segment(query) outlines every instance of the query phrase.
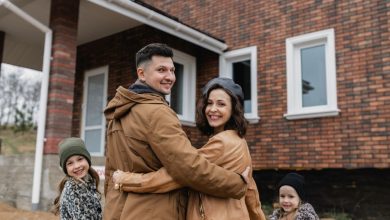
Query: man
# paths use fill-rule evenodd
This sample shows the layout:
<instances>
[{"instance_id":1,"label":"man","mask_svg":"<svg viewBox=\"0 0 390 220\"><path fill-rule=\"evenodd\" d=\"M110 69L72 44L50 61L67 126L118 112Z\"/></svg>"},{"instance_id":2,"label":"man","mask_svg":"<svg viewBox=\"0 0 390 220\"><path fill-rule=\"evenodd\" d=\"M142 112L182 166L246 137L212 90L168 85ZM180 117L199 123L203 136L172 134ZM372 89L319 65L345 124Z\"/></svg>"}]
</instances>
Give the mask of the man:
<instances>
[{"instance_id":1,"label":"man","mask_svg":"<svg viewBox=\"0 0 390 220\"><path fill-rule=\"evenodd\" d=\"M165 100L164 96L169 94L175 81L175 69L172 58L173 54L172 50L163 44L149 44L136 53L136 63L138 79L129 89L119 87L115 96L109 103L105 111L105 116L108 121L107 138L105 193L105 201L104 220L122 219L150 220L155 219L168 220L185 219L185 194L180 190L175 190L168 193L156 194L140 194L124 192L113 185L112 174L117 170L145 173L157 170L163 165L172 177L180 183L207 194L222 197L240 198L245 194L246 184L240 175L226 170L211 163L201 156L191 144L182 128L175 112L170 108Z\"/></svg>"}]
</instances>

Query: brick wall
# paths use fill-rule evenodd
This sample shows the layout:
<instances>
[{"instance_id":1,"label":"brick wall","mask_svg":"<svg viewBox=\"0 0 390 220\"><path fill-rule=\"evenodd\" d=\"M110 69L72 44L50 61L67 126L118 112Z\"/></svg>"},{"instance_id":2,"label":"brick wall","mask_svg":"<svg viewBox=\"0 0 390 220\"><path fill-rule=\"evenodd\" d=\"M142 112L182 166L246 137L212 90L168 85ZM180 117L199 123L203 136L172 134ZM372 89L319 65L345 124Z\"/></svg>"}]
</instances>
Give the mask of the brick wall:
<instances>
[{"instance_id":1,"label":"brick wall","mask_svg":"<svg viewBox=\"0 0 390 220\"><path fill-rule=\"evenodd\" d=\"M145 0L145 2L156 7L186 23L225 40L230 50L256 45L258 49L258 98L260 122L250 126L247 138L249 142L255 169L279 168L294 169L353 168L390 168L390 58L389 10L390 2L381 0L366 1L362 0L346 1L323 0L289 1L202 1L195 0L183 1L163 0L159 1ZM338 106L341 111L340 115L335 117L308 119L288 121L282 115L287 112L285 39L291 37L330 28L335 28L337 75ZM199 77L202 81L211 78L211 74L205 78Z\"/></svg>"},{"instance_id":2,"label":"brick wall","mask_svg":"<svg viewBox=\"0 0 390 220\"><path fill-rule=\"evenodd\" d=\"M57 0L52 0L51 4L50 27L53 31L52 54L52 59L50 69L49 90L47 108L46 127L45 134L46 140L44 150L44 154L57 153L57 145L60 140L66 137L69 137L71 133L72 123L73 103L75 71L75 67L77 40L78 9L79 5L79 1Z\"/></svg>"}]
</instances>

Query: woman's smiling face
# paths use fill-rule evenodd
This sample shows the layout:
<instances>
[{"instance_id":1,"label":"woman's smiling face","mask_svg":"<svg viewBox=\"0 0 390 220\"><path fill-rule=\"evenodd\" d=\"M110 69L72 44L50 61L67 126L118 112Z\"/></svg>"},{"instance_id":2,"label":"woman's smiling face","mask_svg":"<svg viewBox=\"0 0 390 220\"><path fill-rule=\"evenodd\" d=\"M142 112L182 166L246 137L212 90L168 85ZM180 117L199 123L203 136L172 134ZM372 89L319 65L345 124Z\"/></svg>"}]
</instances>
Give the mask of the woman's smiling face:
<instances>
[{"instance_id":1,"label":"woman's smiling face","mask_svg":"<svg viewBox=\"0 0 390 220\"><path fill-rule=\"evenodd\" d=\"M210 126L214 128L214 134L216 134L224 130L225 125L229 120L231 118L232 112L232 105L231 98L228 93L227 93L222 89L213 89L209 94L208 101L207 105L205 109L205 114L207 118L207 120Z\"/></svg>"}]
</instances>

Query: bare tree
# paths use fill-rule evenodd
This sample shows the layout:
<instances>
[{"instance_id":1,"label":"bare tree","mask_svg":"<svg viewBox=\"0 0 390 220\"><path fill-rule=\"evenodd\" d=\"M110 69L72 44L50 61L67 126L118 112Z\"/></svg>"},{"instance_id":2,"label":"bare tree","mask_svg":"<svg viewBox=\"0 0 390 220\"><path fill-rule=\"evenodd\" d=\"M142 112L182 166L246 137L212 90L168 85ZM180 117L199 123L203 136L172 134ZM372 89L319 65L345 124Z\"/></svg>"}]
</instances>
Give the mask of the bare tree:
<instances>
[{"instance_id":1,"label":"bare tree","mask_svg":"<svg viewBox=\"0 0 390 220\"><path fill-rule=\"evenodd\" d=\"M27 118L34 118L34 114L38 111L39 103L40 84L40 80L31 80L31 78L24 78L22 77L26 70L20 68L8 69L2 68L2 73L0 76L0 126L2 127L10 125L15 123L16 116L16 112L18 112L18 115L25 114L24 116ZM33 119L32 123L36 124Z\"/></svg>"},{"instance_id":2,"label":"bare tree","mask_svg":"<svg viewBox=\"0 0 390 220\"><path fill-rule=\"evenodd\" d=\"M13 72L3 72L1 80L3 85L3 95L1 99L2 99L3 116L2 121L4 126L8 125L11 121L12 115L12 113L16 106L16 96L15 92L14 92L17 87L18 83L18 80L17 73Z\"/></svg>"},{"instance_id":3,"label":"bare tree","mask_svg":"<svg viewBox=\"0 0 390 220\"><path fill-rule=\"evenodd\" d=\"M35 81L30 81L26 82L26 85L29 85L24 87L23 94L24 98L25 112L28 116L30 118L34 119L34 113L37 113L39 109L40 92L41 88L41 81L39 81L33 80ZM33 124L36 125L36 121L34 120L30 122Z\"/></svg>"}]
</instances>

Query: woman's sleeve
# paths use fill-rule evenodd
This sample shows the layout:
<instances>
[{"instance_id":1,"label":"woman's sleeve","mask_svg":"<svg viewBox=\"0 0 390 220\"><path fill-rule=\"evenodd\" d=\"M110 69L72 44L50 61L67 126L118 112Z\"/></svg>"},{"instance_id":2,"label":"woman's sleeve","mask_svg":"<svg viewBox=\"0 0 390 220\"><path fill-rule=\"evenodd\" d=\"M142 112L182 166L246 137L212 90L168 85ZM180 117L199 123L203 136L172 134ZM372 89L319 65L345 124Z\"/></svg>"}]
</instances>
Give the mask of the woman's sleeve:
<instances>
[{"instance_id":1,"label":"woman's sleeve","mask_svg":"<svg viewBox=\"0 0 390 220\"><path fill-rule=\"evenodd\" d=\"M120 176L118 181L120 184L121 190L126 192L149 193L164 193L183 187L172 178L168 173L166 169L162 167L158 170L154 172L144 173L137 173L125 172Z\"/></svg>"},{"instance_id":2,"label":"woman's sleeve","mask_svg":"<svg viewBox=\"0 0 390 220\"><path fill-rule=\"evenodd\" d=\"M201 155L202 155L209 161L217 165L220 165L222 161L220 159L223 154L224 150L224 144L222 140L215 138L213 138L209 140L207 144L202 147L203 148L198 149L198 153Z\"/></svg>"},{"instance_id":3,"label":"woman's sleeve","mask_svg":"<svg viewBox=\"0 0 390 220\"><path fill-rule=\"evenodd\" d=\"M246 193L245 196L245 202L247 207L248 213L249 211L250 220L266 220L265 216L261 208L261 204L259 196L259 193L255 182L253 178L250 178L250 180L248 184L248 188Z\"/></svg>"}]
</instances>

